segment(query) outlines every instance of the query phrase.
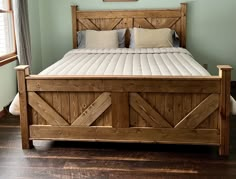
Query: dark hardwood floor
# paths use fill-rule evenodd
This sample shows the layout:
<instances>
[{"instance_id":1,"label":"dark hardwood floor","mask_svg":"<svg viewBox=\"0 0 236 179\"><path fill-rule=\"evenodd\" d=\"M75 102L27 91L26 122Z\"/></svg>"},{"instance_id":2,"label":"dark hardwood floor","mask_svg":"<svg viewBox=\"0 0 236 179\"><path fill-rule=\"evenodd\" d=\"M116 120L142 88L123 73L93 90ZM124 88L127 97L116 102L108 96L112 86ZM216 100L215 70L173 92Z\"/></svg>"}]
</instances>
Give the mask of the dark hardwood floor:
<instances>
[{"instance_id":1,"label":"dark hardwood floor","mask_svg":"<svg viewBox=\"0 0 236 179\"><path fill-rule=\"evenodd\" d=\"M0 119L0 179L12 179L16 178L21 179L35 178L50 179L59 178L66 179L79 178L94 179L98 178L105 179L146 178L150 179L159 178L177 178L181 179L190 178L192 179L197 178L236 178L236 117L231 117L231 142L230 149L231 153L228 158L223 158L218 156L218 151L216 147L198 146L172 145L142 144L94 143L78 142L61 142L39 141L34 142L35 148L31 150L22 150L19 123L19 118L8 115L7 117Z\"/></svg>"}]
</instances>

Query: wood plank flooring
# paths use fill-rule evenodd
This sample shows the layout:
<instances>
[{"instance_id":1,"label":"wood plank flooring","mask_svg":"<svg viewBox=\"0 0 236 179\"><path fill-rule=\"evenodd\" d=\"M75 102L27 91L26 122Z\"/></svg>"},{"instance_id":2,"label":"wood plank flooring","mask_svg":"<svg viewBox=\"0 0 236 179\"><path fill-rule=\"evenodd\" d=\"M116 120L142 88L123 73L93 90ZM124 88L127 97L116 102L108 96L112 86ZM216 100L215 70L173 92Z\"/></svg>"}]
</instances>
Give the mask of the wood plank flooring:
<instances>
[{"instance_id":1,"label":"wood plank flooring","mask_svg":"<svg viewBox=\"0 0 236 179\"><path fill-rule=\"evenodd\" d=\"M236 178L236 117L231 117L231 142L230 149L231 155L227 158L222 158L218 156L218 151L216 147L178 145L135 144L105 143L69 142L61 142L39 141L34 142L35 148L31 150L22 150L20 133L19 120L17 117L8 116L0 120L0 179L27 179L31 178L38 179L74 179L78 178L95 179L110 179L143 178L147 179L166 178L185 179L189 178L193 179L206 178Z\"/></svg>"}]
</instances>

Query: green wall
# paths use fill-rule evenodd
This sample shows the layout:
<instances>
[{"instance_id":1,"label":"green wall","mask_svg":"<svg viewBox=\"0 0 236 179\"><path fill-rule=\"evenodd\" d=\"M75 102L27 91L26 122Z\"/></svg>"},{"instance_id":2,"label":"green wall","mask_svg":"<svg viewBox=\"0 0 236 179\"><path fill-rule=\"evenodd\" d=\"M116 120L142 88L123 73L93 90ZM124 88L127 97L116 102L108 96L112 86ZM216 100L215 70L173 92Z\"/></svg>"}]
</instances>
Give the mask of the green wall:
<instances>
[{"instance_id":1,"label":"green wall","mask_svg":"<svg viewBox=\"0 0 236 179\"><path fill-rule=\"evenodd\" d=\"M32 67L31 71L34 73L39 73L42 69L42 62L43 62L41 46L41 36L40 21L39 10L39 6L40 4L38 0L29 0L28 2L29 16L30 32L31 36L32 56Z\"/></svg>"},{"instance_id":2,"label":"green wall","mask_svg":"<svg viewBox=\"0 0 236 179\"><path fill-rule=\"evenodd\" d=\"M210 72L214 75L218 73L216 65L221 64L229 64L236 68L236 63L234 59L236 56L236 41L234 37L236 30L236 21L234 9L236 8L236 0L192 0L138 0L137 2L121 3L105 3L100 0L29 0L31 5L29 10L31 18L31 30L32 40L33 60L34 58L33 67L34 71L37 72L45 68L59 59L69 50L72 48L71 19L70 5L77 4L81 10L130 9L139 9L174 8L179 7L180 2L188 2L187 44L187 47L194 57L198 61L202 64L208 64ZM236 79L236 71L234 71L232 76L235 81Z\"/></svg>"},{"instance_id":3,"label":"green wall","mask_svg":"<svg viewBox=\"0 0 236 179\"><path fill-rule=\"evenodd\" d=\"M16 93L17 89L16 77L16 73L14 69L14 68L16 65L16 61L13 62L8 64L1 67L0 68L0 81L1 85L0 92L0 111L7 105L12 101Z\"/></svg>"}]
</instances>

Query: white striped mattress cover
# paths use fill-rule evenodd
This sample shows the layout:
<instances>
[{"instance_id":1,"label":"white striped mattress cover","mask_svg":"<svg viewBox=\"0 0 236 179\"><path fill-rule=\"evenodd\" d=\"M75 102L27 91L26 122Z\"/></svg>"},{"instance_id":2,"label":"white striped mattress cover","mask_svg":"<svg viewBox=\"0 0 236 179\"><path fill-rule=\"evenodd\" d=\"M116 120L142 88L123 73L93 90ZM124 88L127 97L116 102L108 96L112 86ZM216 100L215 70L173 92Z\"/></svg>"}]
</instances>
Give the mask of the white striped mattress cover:
<instances>
[{"instance_id":1,"label":"white striped mattress cover","mask_svg":"<svg viewBox=\"0 0 236 179\"><path fill-rule=\"evenodd\" d=\"M120 49L76 49L72 50L65 54L63 58L41 72L39 75L109 75L151 75L174 76L210 76L207 70L204 69L199 63L195 61L190 53L186 49L180 48L157 48L135 49ZM19 99L18 94L14 99L10 107L10 112L15 115L19 115ZM235 100L231 97L232 114L236 114L236 104Z\"/></svg>"}]
</instances>

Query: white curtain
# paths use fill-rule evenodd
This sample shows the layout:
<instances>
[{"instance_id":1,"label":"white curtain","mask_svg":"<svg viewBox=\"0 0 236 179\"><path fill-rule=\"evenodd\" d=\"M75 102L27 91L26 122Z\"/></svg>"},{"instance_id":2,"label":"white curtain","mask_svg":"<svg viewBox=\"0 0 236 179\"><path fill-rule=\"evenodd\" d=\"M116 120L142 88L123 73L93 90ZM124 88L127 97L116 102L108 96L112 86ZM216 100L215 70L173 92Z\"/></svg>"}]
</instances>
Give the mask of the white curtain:
<instances>
[{"instance_id":1,"label":"white curtain","mask_svg":"<svg viewBox=\"0 0 236 179\"><path fill-rule=\"evenodd\" d=\"M16 41L17 51L19 62L20 64L25 65L29 65L31 66L32 57L31 50L30 31L29 28L28 9L28 0L12 0L14 16L15 25L16 33Z\"/></svg>"}]
</instances>

